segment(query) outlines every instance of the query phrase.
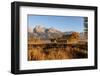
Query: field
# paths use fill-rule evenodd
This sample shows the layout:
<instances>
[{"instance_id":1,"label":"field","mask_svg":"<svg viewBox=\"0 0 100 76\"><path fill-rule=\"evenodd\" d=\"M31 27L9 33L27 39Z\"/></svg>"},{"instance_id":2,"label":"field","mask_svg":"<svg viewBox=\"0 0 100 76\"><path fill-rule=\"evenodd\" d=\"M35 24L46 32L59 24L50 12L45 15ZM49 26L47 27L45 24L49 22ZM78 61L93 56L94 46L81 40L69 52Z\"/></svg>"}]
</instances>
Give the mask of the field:
<instances>
[{"instance_id":1,"label":"field","mask_svg":"<svg viewBox=\"0 0 100 76\"><path fill-rule=\"evenodd\" d=\"M28 44L28 59L29 61L34 60L58 60L61 59L59 60L64 59L72 59L87 58L88 57L87 52L87 44L61 44L53 43L50 43L46 44Z\"/></svg>"}]
</instances>

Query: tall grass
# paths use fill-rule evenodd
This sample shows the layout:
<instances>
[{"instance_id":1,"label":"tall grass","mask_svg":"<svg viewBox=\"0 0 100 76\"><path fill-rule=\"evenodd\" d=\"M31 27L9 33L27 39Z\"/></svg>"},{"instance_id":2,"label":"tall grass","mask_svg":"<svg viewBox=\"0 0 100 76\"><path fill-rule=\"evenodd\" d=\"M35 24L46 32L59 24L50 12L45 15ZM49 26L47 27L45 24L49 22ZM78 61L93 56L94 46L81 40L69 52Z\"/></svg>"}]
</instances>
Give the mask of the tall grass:
<instances>
[{"instance_id":1,"label":"tall grass","mask_svg":"<svg viewBox=\"0 0 100 76\"><path fill-rule=\"evenodd\" d=\"M59 48L47 48L38 47L34 48L28 49L28 58L29 62L31 60L57 60L61 59L59 60L64 59L69 59L82 58L87 58L87 53L81 52L82 49L81 49L77 47L71 48L73 47Z\"/></svg>"}]
</instances>

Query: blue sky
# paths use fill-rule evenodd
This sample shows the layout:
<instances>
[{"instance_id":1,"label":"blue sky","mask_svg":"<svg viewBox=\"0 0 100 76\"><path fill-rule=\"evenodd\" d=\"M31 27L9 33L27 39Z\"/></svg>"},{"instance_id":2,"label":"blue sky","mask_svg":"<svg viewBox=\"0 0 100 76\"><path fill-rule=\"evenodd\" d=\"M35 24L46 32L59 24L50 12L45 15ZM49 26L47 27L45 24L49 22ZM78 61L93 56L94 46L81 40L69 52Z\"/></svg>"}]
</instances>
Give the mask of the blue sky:
<instances>
[{"instance_id":1,"label":"blue sky","mask_svg":"<svg viewBox=\"0 0 100 76\"><path fill-rule=\"evenodd\" d=\"M28 26L33 28L37 25L42 25L43 27L50 28L54 28L63 32L71 31L82 32L83 32L84 26L84 18L83 17L71 16L52 16L48 15L50 16L44 15L28 15Z\"/></svg>"}]
</instances>

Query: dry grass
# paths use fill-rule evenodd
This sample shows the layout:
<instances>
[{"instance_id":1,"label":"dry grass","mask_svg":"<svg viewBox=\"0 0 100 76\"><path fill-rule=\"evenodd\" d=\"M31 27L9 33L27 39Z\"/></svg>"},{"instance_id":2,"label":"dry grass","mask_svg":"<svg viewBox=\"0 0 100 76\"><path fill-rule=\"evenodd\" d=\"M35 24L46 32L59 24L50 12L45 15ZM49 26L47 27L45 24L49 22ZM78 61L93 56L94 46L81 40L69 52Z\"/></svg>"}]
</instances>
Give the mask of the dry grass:
<instances>
[{"instance_id":1,"label":"dry grass","mask_svg":"<svg viewBox=\"0 0 100 76\"><path fill-rule=\"evenodd\" d=\"M79 45L81 44L78 44L72 47L65 45L68 46L63 48L61 47L57 48L53 47L54 48L49 48L45 46L41 47L42 46L38 46L35 44L41 44L41 45L47 42L44 41L46 40L36 39L32 39L34 38L28 40L28 44L35 43L33 44L37 46L36 47L28 46L28 59L29 61L34 60L57 60L61 59L59 60L64 59L74 59L78 58L76 59L81 58L87 58L88 56L87 51L88 53L87 49L88 51L87 46L87 42L84 46L84 44ZM72 34L71 39L70 43L72 40L72 44L74 41L77 41L73 39L79 39L77 37L79 36L77 35L73 35ZM68 45L68 42L67 43Z\"/></svg>"},{"instance_id":2,"label":"dry grass","mask_svg":"<svg viewBox=\"0 0 100 76\"><path fill-rule=\"evenodd\" d=\"M28 49L28 60L56 60L61 59L59 60L64 59L69 59L82 58L87 58L87 53L81 52L79 51L83 49L78 48L74 47L76 48L69 47L63 48L48 48L50 49L46 48L48 49L44 48L46 49L39 47L36 48L34 48Z\"/></svg>"}]
</instances>

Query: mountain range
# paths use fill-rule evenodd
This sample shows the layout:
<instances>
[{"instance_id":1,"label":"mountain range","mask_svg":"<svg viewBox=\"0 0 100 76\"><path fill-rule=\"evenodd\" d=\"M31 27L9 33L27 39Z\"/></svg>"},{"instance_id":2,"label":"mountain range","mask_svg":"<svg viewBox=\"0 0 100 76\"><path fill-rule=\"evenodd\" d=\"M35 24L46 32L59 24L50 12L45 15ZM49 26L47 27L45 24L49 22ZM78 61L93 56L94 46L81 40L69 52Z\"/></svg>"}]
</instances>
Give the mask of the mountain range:
<instances>
[{"instance_id":1,"label":"mountain range","mask_svg":"<svg viewBox=\"0 0 100 76\"><path fill-rule=\"evenodd\" d=\"M36 38L48 39L49 38L62 37L63 36L63 32L60 31L54 28L46 28L40 25L36 26L33 30L32 28L28 28L28 36L32 36Z\"/></svg>"},{"instance_id":2,"label":"mountain range","mask_svg":"<svg viewBox=\"0 0 100 76\"><path fill-rule=\"evenodd\" d=\"M36 38L45 39L54 38L58 38L63 36L64 35L69 35L73 33L75 31L62 32L54 28L46 28L40 25L37 25L37 26L33 28L29 27L28 28L28 36L30 36ZM81 35L82 35L82 34L81 33Z\"/></svg>"}]
</instances>

